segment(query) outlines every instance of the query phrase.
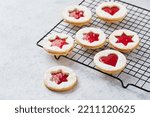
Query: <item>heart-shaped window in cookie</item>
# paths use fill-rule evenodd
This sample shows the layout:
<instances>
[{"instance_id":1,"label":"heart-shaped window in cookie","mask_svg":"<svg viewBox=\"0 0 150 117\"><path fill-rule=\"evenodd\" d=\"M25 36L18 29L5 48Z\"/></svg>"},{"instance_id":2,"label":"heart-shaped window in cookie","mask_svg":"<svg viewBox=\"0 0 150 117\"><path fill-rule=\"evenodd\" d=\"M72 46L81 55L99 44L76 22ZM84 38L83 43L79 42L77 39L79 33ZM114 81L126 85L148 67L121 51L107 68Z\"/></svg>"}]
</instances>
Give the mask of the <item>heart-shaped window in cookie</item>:
<instances>
[{"instance_id":1,"label":"heart-shaped window in cookie","mask_svg":"<svg viewBox=\"0 0 150 117\"><path fill-rule=\"evenodd\" d=\"M84 17L84 11L76 9L72 10L74 11L69 11L69 15L70 17L74 17L76 19L81 19L79 18Z\"/></svg>"},{"instance_id":2,"label":"heart-shaped window in cookie","mask_svg":"<svg viewBox=\"0 0 150 117\"><path fill-rule=\"evenodd\" d=\"M90 33L84 33L83 36L83 40L86 40L90 42L91 43L99 40L99 34L92 32L88 32Z\"/></svg>"},{"instance_id":3,"label":"heart-shaped window in cookie","mask_svg":"<svg viewBox=\"0 0 150 117\"><path fill-rule=\"evenodd\" d=\"M68 80L67 79L69 75L69 74L61 72L63 71L61 70L60 70L56 72L52 72L51 74L52 76L50 80L53 81L59 85L60 84L63 82L67 82Z\"/></svg>"},{"instance_id":4,"label":"heart-shaped window in cookie","mask_svg":"<svg viewBox=\"0 0 150 117\"><path fill-rule=\"evenodd\" d=\"M68 44L66 41L67 38L60 38L59 36L55 36L57 37L53 40L50 40L51 44L52 42L51 46L56 46L60 48L64 47L63 46Z\"/></svg>"},{"instance_id":5,"label":"heart-shaped window in cookie","mask_svg":"<svg viewBox=\"0 0 150 117\"><path fill-rule=\"evenodd\" d=\"M108 56L104 56L100 57L99 61L111 66L115 67L116 65L118 60L118 56L115 54L109 54Z\"/></svg>"},{"instance_id":6,"label":"heart-shaped window in cookie","mask_svg":"<svg viewBox=\"0 0 150 117\"><path fill-rule=\"evenodd\" d=\"M124 33L120 36L115 36L118 40L117 39L116 43L121 43L126 46L129 44L127 43L132 43L133 42L132 37L133 39L133 36L129 36Z\"/></svg>"},{"instance_id":7,"label":"heart-shaped window in cookie","mask_svg":"<svg viewBox=\"0 0 150 117\"><path fill-rule=\"evenodd\" d=\"M120 9L116 6L111 7L105 6L107 7L103 7L102 10L110 14L111 15L113 15L117 13Z\"/></svg>"}]
</instances>

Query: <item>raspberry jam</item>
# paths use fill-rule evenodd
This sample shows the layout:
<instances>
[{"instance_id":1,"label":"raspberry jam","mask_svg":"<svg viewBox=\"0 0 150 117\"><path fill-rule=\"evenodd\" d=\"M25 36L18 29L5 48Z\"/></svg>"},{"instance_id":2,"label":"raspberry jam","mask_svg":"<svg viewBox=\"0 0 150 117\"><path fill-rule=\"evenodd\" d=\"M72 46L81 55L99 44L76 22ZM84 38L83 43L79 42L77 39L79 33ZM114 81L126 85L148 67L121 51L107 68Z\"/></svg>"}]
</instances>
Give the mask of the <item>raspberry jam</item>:
<instances>
[{"instance_id":1,"label":"raspberry jam","mask_svg":"<svg viewBox=\"0 0 150 117\"><path fill-rule=\"evenodd\" d=\"M83 39L89 41L91 43L95 41L98 41L99 39L99 34L91 32L87 33L84 33L83 35Z\"/></svg>"},{"instance_id":2,"label":"raspberry jam","mask_svg":"<svg viewBox=\"0 0 150 117\"><path fill-rule=\"evenodd\" d=\"M117 39L116 43L121 43L126 46L129 45L127 44L133 42L132 37L133 39L133 36L129 36L124 33L120 36L115 36L118 40Z\"/></svg>"},{"instance_id":3,"label":"raspberry jam","mask_svg":"<svg viewBox=\"0 0 150 117\"><path fill-rule=\"evenodd\" d=\"M50 46L56 46L60 48L61 48L65 45L69 43L66 42L66 38L61 38L57 36L56 37L54 40L50 40L50 42L53 44Z\"/></svg>"},{"instance_id":4,"label":"raspberry jam","mask_svg":"<svg viewBox=\"0 0 150 117\"><path fill-rule=\"evenodd\" d=\"M99 59L99 61L104 63L115 67L118 60L118 56L115 54L109 54L108 56L104 56Z\"/></svg>"},{"instance_id":5,"label":"raspberry jam","mask_svg":"<svg viewBox=\"0 0 150 117\"><path fill-rule=\"evenodd\" d=\"M63 82L67 82L68 80L67 79L68 75L63 73L62 71L55 73L51 73L52 77L51 80L58 84L58 85L62 83Z\"/></svg>"},{"instance_id":6,"label":"raspberry jam","mask_svg":"<svg viewBox=\"0 0 150 117\"><path fill-rule=\"evenodd\" d=\"M102 10L110 14L111 15L113 15L120 10L118 7L114 6L112 7L103 7Z\"/></svg>"},{"instance_id":7,"label":"raspberry jam","mask_svg":"<svg viewBox=\"0 0 150 117\"><path fill-rule=\"evenodd\" d=\"M74 17L76 19L81 19L79 18L84 17L84 12L82 11L80 11L76 9L72 11L69 11L69 15L70 17Z\"/></svg>"}]
</instances>

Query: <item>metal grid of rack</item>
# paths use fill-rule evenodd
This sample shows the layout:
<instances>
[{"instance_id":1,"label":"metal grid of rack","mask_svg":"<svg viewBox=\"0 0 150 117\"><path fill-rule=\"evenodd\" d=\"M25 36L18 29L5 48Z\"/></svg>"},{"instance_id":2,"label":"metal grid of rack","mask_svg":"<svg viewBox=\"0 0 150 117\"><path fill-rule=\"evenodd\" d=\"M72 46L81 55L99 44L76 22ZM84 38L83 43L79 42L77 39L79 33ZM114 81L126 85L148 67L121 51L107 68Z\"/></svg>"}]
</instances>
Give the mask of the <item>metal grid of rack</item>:
<instances>
[{"instance_id":1,"label":"metal grid of rack","mask_svg":"<svg viewBox=\"0 0 150 117\"><path fill-rule=\"evenodd\" d=\"M127 65L125 69L120 74L114 75L109 75L112 77L120 81L123 88L127 88L129 86L134 86L147 92L150 92L150 10L145 9L123 1L117 0L116 1L124 5L128 9L128 13L124 20L118 23L107 23L103 21L98 18L97 17L95 13L95 7L99 4L108 0L84 0L79 4L88 7L92 12L93 16L92 17L92 22L89 24L85 26L80 27L69 25L71 24L66 23L62 20L45 35L37 42L37 46L42 47L42 40L50 33L58 32L59 33L64 33L68 34L73 37L75 36L76 32L80 29L84 27L95 27L100 28L104 31L107 36L108 37L114 30L121 29L128 29L137 33L141 39L140 45L137 49L130 53L124 55L127 57ZM95 66L93 63L93 58L96 53L102 50L110 48L109 47L107 42L103 48L94 50L86 49L82 47L77 44L75 44L75 48L74 48L72 53L66 56L54 57L57 59L61 58L59 57L64 57L91 68L95 70L99 71Z\"/></svg>"}]
</instances>

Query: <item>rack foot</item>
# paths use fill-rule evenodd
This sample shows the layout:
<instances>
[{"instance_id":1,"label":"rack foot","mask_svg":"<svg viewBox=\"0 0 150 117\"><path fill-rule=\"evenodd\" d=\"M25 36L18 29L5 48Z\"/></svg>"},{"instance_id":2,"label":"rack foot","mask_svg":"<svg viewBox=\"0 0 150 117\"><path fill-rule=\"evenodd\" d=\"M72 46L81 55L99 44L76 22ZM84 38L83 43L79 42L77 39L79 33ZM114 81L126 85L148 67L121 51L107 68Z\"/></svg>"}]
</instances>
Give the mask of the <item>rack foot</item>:
<instances>
[{"instance_id":1,"label":"rack foot","mask_svg":"<svg viewBox=\"0 0 150 117\"><path fill-rule=\"evenodd\" d=\"M58 59L62 56L54 55L55 59L58 60L60 60Z\"/></svg>"}]
</instances>

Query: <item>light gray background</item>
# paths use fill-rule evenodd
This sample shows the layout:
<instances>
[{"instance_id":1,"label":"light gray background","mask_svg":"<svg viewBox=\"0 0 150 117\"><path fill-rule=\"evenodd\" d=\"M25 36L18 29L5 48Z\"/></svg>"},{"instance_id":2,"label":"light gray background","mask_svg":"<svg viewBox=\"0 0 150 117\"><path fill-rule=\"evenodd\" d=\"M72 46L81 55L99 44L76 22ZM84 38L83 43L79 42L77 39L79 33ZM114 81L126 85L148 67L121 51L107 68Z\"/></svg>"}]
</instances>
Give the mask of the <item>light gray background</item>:
<instances>
[{"instance_id":1,"label":"light gray background","mask_svg":"<svg viewBox=\"0 0 150 117\"><path fill-rule=\"evenodd\" d=\"M77 63L73 62L63 58L57 61L52 57L48 55L35 45L37 41L55 25L61 18L61 13L64 8L69 5L73 4L77 4L82 0L0 0L0 99L150 99L150 94L132 87L130 87L127 89L123 89L118 81L110 78L106 78L106 76L96 71L90 69ZM58 93L52 92L45 88L43 84L43 74L49 67L60 64L68 66L73 69L77 73L79 80L78 86L74 90L64 93ZM128 2L138 5L145 8L150 9L150 0L125 0Z\"/></svg>"}]
</instances>

